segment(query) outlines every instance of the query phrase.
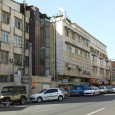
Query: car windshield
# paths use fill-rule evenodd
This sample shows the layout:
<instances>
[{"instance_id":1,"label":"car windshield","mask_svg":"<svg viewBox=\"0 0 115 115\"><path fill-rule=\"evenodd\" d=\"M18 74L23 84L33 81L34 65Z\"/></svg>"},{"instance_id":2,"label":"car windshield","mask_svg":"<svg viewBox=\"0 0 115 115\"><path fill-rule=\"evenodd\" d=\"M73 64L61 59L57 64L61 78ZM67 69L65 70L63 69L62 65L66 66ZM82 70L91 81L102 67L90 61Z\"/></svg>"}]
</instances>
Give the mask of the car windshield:
<instances>
[{"instance_id":1,"label":"car windshield","mask_svg":"<svg viewBox=\"0 0 115 115\"><path fill-rule=\"evenodd\" d=\"M99 89L104 89L104 87L103 86L99 86Z\"/></svg>"},{"instance_id":2,"label":"car windshield","mask_svg":"<svg viewBox=\"0 0 115 115\"><path fill-rule=\"evenodd\" d=\"M46 89L44 89L39 92L39 93L43 93Z\"/></svg>"},{"instance_id":3,"label":"car windshield","mask_svg":"<svg viewBox=\"0 0 115 115\"><path fill-rule=\"evenodd\" d=\"M111 86L107 86L108 89L111 89L113 87Z\"/></svg>"},{"instance_id":4,"label":"car windshield","mask_svg":"<svg viewBox=\"0 0 115 115\"><path fill-rule=\"evenodd\" d=\"M93 87L89 87L88 90L94 90L94 88Z\"/></svg>"},{"instance_id":5,"label":"car windshield","mask_svg":"<svg viewBox=\"0 0 115 115\"><path fill-rule=\"evenodd\" d=\"M77 90L82 90L84 88L81 86L75 86L77 87L73 87L72 89Z\"/></svg>"},{"instance_id":6,"label":"car windshield","mask_svg":"<svg viewBox=\"0 0 115 115\"><path fill-rule=\"evenodd\" d=\"M115 86L112 86L112 88L115 88Z\"/></svg>"}]
</instances>

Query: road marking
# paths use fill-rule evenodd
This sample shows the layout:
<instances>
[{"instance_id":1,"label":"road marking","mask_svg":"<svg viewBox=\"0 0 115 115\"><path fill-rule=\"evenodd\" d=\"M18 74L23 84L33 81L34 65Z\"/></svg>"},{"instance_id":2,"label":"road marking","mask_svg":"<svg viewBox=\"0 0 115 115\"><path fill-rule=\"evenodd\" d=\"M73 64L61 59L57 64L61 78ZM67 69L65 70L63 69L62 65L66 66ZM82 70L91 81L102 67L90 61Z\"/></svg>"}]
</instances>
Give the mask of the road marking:
<instances>
[{"instance_id":1,"label":"road marking","mask_svg":"<svg viewBox=\"0 0 115 115\"><path fill-rule=\"evenodd\" d=\"M91 115L101 111L105 109L106 108L102 108L100 109L95 111L88 114L86 115Z\"/></svg>"},{"instance_id":2,"label":"road marking","mask_svg":"<svg viewBox=\"0 0 115 115\"><path fill-rule=\"evenodd\" d=\"M36 113L47 111L57 108L55 107L53 108L44 109L37 111L33 112L33 114Z\"/></svg>"}]
</instances>

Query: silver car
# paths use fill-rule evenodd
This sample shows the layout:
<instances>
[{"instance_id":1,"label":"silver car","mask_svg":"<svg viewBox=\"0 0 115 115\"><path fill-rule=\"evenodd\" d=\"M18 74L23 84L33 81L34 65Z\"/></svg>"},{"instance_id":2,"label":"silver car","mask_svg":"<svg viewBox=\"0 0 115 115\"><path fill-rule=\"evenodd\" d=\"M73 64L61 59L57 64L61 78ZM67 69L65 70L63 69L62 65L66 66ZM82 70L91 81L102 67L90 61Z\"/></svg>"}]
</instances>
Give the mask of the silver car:
<instances>
[{"instance_id":1,"label":"silver car","mask_svg":"<svg viewBox=\"0 0 115 115\"><path fill-rule=\"evenodd\" d=\"M88 89L84 91L84 95L92 95L92 96L96 95L100 95L100 93L98 87L96 87L92 86L94 87L89 87Z\"/></svg>"},{"instance_id":2,"label":"silver car","mask_svg":"<svg viewBox=\"0 0 115 115\"><path fill-rule=\"evenodd\" d=\"M111 86L109 89L109 93L115 93L115 86Z\"/></svg>"},{"instance_id":3,"label":"silver car","mask_svg":"<svg viewBox=\"0 0 115 115\"><path fill-rule=\"evenodd\" d=\"M99 87L100 94L106 94L108 90L106 86L99 86L98 89Z\"/></svg>"},{"instance_id":4,"label":"silver car","mask_svg":"<svg viewBox=\"0 0 115 115\"><path fill-rule=\"evenodd\" d=\"M62 101L64 97L64 95L62 91L58 88L48 88L50 89L45 89L38 93L33 94L30 96L30 100L33 102L38 102L39 103L43 101L50 100L57 100Z\"/></svg>"}]
</instances>

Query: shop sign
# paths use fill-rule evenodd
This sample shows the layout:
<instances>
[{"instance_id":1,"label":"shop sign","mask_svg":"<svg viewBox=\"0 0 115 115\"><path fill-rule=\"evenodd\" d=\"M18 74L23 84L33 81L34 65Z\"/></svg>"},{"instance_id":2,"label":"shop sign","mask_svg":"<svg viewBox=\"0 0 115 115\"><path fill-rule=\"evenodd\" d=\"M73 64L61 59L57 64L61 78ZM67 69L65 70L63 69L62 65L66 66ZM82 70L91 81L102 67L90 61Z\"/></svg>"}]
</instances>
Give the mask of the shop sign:
<instances>
[{"instance_id":1,"label":"shop sign","mask_svg":"<svg viewBox=\"0 0 115 115\"><path fill-rule=\"evenodd\" d=\"M63 83L68 83L68 79L63 79Z\"/></svg>"}]
</instances>

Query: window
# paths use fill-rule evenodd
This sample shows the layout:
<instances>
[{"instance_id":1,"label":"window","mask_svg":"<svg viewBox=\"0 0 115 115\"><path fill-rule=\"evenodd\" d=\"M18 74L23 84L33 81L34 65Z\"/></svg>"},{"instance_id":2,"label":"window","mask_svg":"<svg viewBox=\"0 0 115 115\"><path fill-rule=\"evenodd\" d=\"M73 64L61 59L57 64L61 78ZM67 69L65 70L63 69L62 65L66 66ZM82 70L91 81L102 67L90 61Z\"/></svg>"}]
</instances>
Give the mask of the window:
<instances>
[{"instance_id":1,"label":"window","mask_svg":"<svg viewBox=\"0 0 115 115\"><path fill-rule=\"evenodd\" d=\"M80 36L78 36L78 37L78 41L80 44L81 40Z\"/></svg>"},{"instance_id":2,"label":"window","mask_svg":"<svg viewBox=\"0 0 115 115\"><path fill-rule=\"evenodd\" d=\"M21 66L21 55L19 54L14 54L14 61L15 59L14 64L17 65Z\"/></svg>"},{"instance_id":3,"label":"window","mask_svg":"<svg viewBox=\"0 0 115 115\"><path fill-rule=\"evenodd\" d=\"M8 52L6 51L1 51L1 62L6 63L8 63Z\"/></svg>"},{"instance_id":4,"label":"window","mask_svg":"<svg viewBox=\"0 0 115 115\"><path fill-rule=\"evenodd\" d=\"M15 20L15 26L17 29L21 29L21 20L17 18Z\"/></svg>"},{"instance_id":5,"label":"window","mask_svg":"<svg viewBox=\"0 0 115 115\"><path fill-rule=\"evenodd\" d=\"M9 81L9 76L0 76L0 83L8 83Z\"/></svg>"},{"instance_id":6,"label":"window","mask_svg":"<svg viewBox=\"0 0 115 115\"><path fill-rule=\"evenodd\" d=\"M70 29L69 34L69 36L67 37L72 38L72 31Z\"/></svg>"},{"instance_id":7,"label":"window","mask_svg":"<svg viewBox=\"0 0 115 115\"><path fill-rule=\"evenodd\" d=\"M101 59L100 59L100 64L104 65L103 64L103 60Z\"/></svg>"},{"instance_id":8,"label":"window","mask_svg":"<svg viewBox=\"0 0 115 115\"><path fill-rule=\"evenodd\" d=\"M87 40L86 42L86 46L88 47L89 46L89 42Z\"/></svg>"},{"instance_id":9,"label":"window","mask_svg":"<svg viewBox=\"0 0 115 115\"><path fill-rule=\"evenodd\" d=\"M104 69L101 69L100 67L100 74L104 74Z\"/></svg>"},{"instance_id":10,"label":"window","mask_svg":"<svg viewBox=\"0 0 115 115\"><path fill-rule=\"evenodd\" d=\"M74 31L72 34L72 39L75 40L76 35Z\"/></svg>"},{"instance_id":11,"label":"window","mask_svg":"<svg viewBox=\"0 0 115 115\"><path fill-rule=\"evenodd\" d=\"M21 37L20 37L16 35L15 34L14 40L14 44L17 46L21 45Z\"/></svg>"},{"instance_id":12,"label":"window","mask_svg":"<svg viewBox=\"0 0 115 115\"><path fill-rule=\"evenodd\" d=\"M4 83L10 82L9 81L9 76L4 76Z\"/></svg>"},{"instance_id":13,"label":"window","mask_svg":"<svg viewBox=\"0 0 115 115\"><path fill-rule=\"evenodd\" d=\"M3 76L0 76L0 83L3 83Z\"/></svg>"},{"instance_id":14,"label":"window","mask_svg":"<svg viewBox=\"0 0 115 115\"><path fill-rule=\"evenodd\" d=\"M10 15L7 13L3 12L2 17L2 22L6 24L9 24Z\"/></svg>"},{"instance_id":15,"label":"window","mask_svg":"<svg viewBox=\"0 0 115 115\"><path fill-rule=\"evenodd\" d=\"M67 30L65 27L65 36L69 36L68 28Z\"/></svg>"},{"instance_id":16,"label":"window","mask_svg":"<svg viewBox=\"0 0 115 115\"><path fill-rule=\"evenodd\" d=\"M86 45L86 41L87 40L83 39L83 45L87 46Z\"/></svg>"},{"instance_id":17,"label":"window","mask_svg":"<svg viewBox=\"0 0 115 115\"><path fill-rule=\"evenodd\" d=\"M85 58L89 58L89 53L85 52L84 51L84 56Z\"/></svg>"},{"instance_id":18,"label":"window","mask_svg":"<svg viewBox=\"0 0 115 115\"><path fill-rule=\"evenodd\" d=\"M92 57L94 62L97 62L97 58L98 57L94 56Z\"/></svg>"},{"instance_id":19,"label":"window","mask_svg":"<svg viewBox=\"0 0 115 115\"><path fill-rule=\"evenodd\" d=\"M97 67L92 67L92 72L97 73Z\"/></svg>"},{"instance_id":20,"label":"window","mask_svg":"<svg viewBox=\"0 0 115 115\"><path fill-rule=\"evenodd\" d=\"M52 90L50 89L44 92L45 94L52 93Z\"/></svg>"},{"instance_id":21,"label":"window","mask_svg":"<svg viewBox=\"0 0 115 115\"><path fill-rule=\"evenodd\" d=\"M14 82L14 75L10 75L10 82Z\"/></svg>"},{"instance_id":22,"label":"window","mask_svg":"<svg viewBox=\"0 0 115 115\"><path fill-rule=\"evenodd\" d=\"M29 25L30 24L26 23L26 28L25 29L27 30L25 30L28 34L29 32Z\"/></svg>"},{"instance_id":23,"label":"window","mask_svg":"<svg viewBox=\"0 0 115 115\"><path fill-rule=\"evenodd\" d=\"M82 57L85 57L85 52L82 52Z\"/></svg>"},{"instance_id":24,"label":"window","mask_svg":"<svg viewBox=\"0 0 115 115\"><path fill-rule=\"evenodd\" d=\"M3 31L2 36L2 41L8 43L8 36L9 36L8 32Z\"/></svg>"},{"instance_id":25,"label":"window","mask_svg":"<svg viewBox=\"0 0 115 115\"><path fill-rule=\"evenodd\" d=\"M65 44L65 51L69 52L69 45Z\"/></svg>"},{"instance_id":26,"label":"window","mask_svg":"<svg viewBox=\"0 0 115 115\"><path fill-rule=\"evenodd\" d=\"M81 52L78 48L78 54L80 57L81 53Z\"/></svg>"},{"instance_id":27,"label":"window","mask_svg":"<svg viewBox=\"0 0 115 115\"><path fill-rule=\"evenodd\" d=\"M27 55L25 58L25 66L28 67L29 67L29 57Z\"/></svg>"},{"instance_id":28,"label":"window","mask_svg":"<svg viewBox=\"0 0 115 115\"><path fill-rule=\"evenodd\" d=\"M58 92L58 89L52 89L52 93L54 93Z\"/></svg>"},{"instance_id":29,"label":"window","mask_svg":"<svg viewBox=\"0 0 115 115\"><path fill-rule=\"evenodd\" d=\"M76 48L72 47L72 54L75 54L75 49Z\"/></svg>"}]
</instances>

